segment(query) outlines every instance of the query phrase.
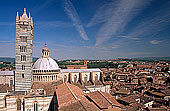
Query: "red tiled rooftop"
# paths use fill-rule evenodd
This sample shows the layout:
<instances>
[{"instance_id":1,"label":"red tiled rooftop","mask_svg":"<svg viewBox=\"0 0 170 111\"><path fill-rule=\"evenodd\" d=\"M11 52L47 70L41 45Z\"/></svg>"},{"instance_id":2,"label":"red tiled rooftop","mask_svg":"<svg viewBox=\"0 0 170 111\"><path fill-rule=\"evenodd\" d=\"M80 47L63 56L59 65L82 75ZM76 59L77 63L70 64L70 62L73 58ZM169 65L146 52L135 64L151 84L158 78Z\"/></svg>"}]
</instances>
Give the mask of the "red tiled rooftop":
<instances>
[{"instance_id":1,"label":"red tiled rooftop","mask_svg":"<svg viewBox=\"0 0 170 111\"><path fill-rule=\"evenodd\" d=\"M98 111L99 109L93 104L85 98L84 93L80 88L74 85L67 83L63 83L65 84L62 84L58 86L57 87L56 91L57 99L59 107L59 110L66 111Z\"/></svg>"},{"instance_id":2,"label":"red tiled rooftop","mask_svg":"<svg viewBox=\"0 0 170 111\"><path fill-rule=\"evenodd\" d=\"M110 106L112 105L102 96L104 95L100 95L102 94L98 91L96 91L94 92L88 93L87 96L94 101L95 105L96 103L97 105L100 109L104 109L109 107Z\"/></svg>"}]
</instances>

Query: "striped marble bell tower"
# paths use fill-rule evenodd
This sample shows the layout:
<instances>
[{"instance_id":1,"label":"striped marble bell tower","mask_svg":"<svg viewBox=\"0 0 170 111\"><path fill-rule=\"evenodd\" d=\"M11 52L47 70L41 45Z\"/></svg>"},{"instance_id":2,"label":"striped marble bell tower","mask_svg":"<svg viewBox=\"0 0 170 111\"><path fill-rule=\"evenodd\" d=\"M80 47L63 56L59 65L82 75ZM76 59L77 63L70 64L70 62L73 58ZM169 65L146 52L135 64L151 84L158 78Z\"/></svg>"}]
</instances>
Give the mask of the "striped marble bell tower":
<instances>
[{"instance_id":1,"label":"striped marble bell tower","mask_svg":"<svg viewBox=\"0 0 170 111\"><path fill-rule=\"evenodd\" d=\"M33 22L32 18L29 12L29 16L27 16L26 10L24 7L24 10L23 15L19 17L18 13L17 11L16 22L16 53L15 64L16 68L15 77L15 91L26 91L30 89L31 88L31 84L32 68L32 53L33 43L32 45L33 37Z\"/></svg>"}]
</instances>

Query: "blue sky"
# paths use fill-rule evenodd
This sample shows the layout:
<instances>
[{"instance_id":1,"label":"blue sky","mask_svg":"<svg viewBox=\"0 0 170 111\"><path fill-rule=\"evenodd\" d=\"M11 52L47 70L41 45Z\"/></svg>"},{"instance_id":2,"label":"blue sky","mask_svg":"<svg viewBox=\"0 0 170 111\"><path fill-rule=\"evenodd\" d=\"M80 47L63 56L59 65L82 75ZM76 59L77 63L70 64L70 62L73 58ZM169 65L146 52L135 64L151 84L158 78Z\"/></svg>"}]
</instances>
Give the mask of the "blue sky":
<instances>
[{"instance_id":1,"label":"blue sky","mask_svg":"<svg viewBox=\"0 0 170 111\"><path fill-rule=\"evenodd\" d=\"M0 57L15 57L15 20L17 10L21 16L23 12L23 8L27 8L27 13L30 12L34 22L33 51L33 57L41 57L41 50L44 46L45 42L50 50L50 54L52 58L59 59L110 59L120 57L151 57L170 56L170 1L168 0L1 0L0 7L0 52Z\"/></svg>"}]
</instances>

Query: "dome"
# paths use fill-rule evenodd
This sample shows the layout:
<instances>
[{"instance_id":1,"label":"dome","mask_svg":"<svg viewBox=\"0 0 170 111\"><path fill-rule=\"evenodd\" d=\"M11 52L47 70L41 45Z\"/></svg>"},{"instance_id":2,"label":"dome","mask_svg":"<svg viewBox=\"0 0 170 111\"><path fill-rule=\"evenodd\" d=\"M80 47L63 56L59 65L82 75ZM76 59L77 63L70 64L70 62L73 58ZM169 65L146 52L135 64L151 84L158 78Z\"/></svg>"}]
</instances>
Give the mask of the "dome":
<instances>
[{"instance_id":1,"label":"dome","mask_svg":"<svg viewBox=\"0 0 170 111\"><path fill-rule=\"evenodd\" d=\"M51 57L45 58L42 57L40 58L35 62L33 66L33 70L55 70L60 69L58 65Z\"/></svg>"}]
</instances>

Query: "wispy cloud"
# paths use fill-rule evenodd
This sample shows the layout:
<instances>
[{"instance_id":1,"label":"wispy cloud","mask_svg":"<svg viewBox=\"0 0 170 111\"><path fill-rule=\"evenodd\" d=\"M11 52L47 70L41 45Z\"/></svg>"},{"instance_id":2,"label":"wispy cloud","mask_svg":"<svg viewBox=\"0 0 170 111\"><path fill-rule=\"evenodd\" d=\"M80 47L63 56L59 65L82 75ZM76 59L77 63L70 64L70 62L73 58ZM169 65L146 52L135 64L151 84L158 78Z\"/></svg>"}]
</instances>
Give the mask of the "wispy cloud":
<instances>
[{"instance_id":1,"label":"wispy cloud","mask_svg":"<svg viewBox=\"0 0 170 111\"><path fill-rule=\"evenodd\" d=\"M0 43L15 43L15 41L0 41Z\"/></svg>"},{"instance_id":2,"label":"wispy cloud","mask_svg":"<svg viewBox=\"0 0 170 111\"><path fill-rule=\"evenodd\" d=\"M14 23L10 22L0 22L0 26L11 26L16 24L13 22Z\"/></svg>"},{"instance_id":3,"label":"wispy cloud","mask_svg":"<svg viewBox=\"0 0 170 111\"><path fill-rule=\"evenodd\" d=\"M169 14L170 6L169 8L170 2L168 2L163 6L162 6L163 8L158 9L160 10L155 11L149 16L144 18L144 20L140 22L129 32L128 36L149 37L153 38L154 37L158 37L157 34L158 34L163 30L170 24L170 12ZM155 43L155 41L152 42Z\"/></svg>"},{"instance_id":4,"label":"wispy cloud","mask_svg":"<svg viewBox=\"0 0 170 111\"><path fill-rule=\"evenodd\" d=\"M114 35L119 32L123 31L126 25L140 12L141 12L142 9L149 4L151 0L116 0L117 3L113 2L106 4L102 7L99 10L92 18L88 26L92 26L98 23L100 23L104 22L103 24L97 33L96 38L96 46L101 44L102 43L107 41ZM100 21L96 22L94 22L98 20Z\"/></svg>"},{"instance_id":5,"label":"wispy cloud","mask_svg":"<svg viewBox=\"0 0 170 111\"><path fill-rule=\"evenodd\" d=\"M163 41L155 40L151 40L150 43L155 45L161 43Z\"/></svg>"},{"instance_id":6,"label":"wispy cloud","mask_svg":"<svg viewBox=\"0 0 170 111\"><path fill-rule=\"evenodd\" d=\"M48 27L55 28L53 27L57 28L55 27L64 28L70 27L73 25L68 22L58 21L38 21L40 22L36 22L35 25L37 25L39 27L46 27L50 28Z\"/></svg>"},{"instance_id":7,"label":"wispy cloud","mask_svg":"<svg viewBox=\"0 0 170 111\"><path fill-rule=\"evenodd\" d=\"M138 37L126 36L118 36L120 37L128 39L136 40L140 40L140 38Z\"/></svg>"},{"instance_id":8,"label":"wispy cloud","mask_svg":"<svg viewBox=\"0 0 170 111\"><path fill-rule=\"evenodd\" d=\"M31 9L31 13L37 13L42 12L42 9L43 11L46 7L47 8L55 2L55 0L45 0L45 2L39 2L41 3L36 5Z\"/></svg>"},{"instance_id":9,"label":"wispy cloud","mask_svg":"<svg viewBox=\"0 0 170 111\"><path fill-rule=\"evenodd\" d=\"M73 24L79 33L83 40L89 40L89 39L84 29L83 25L82 25L78 14L75 8L71 2L72 1L66 0L60 0L62 1L64 10L68 17L72 20Z\"/></svg>"}]
</instances>

